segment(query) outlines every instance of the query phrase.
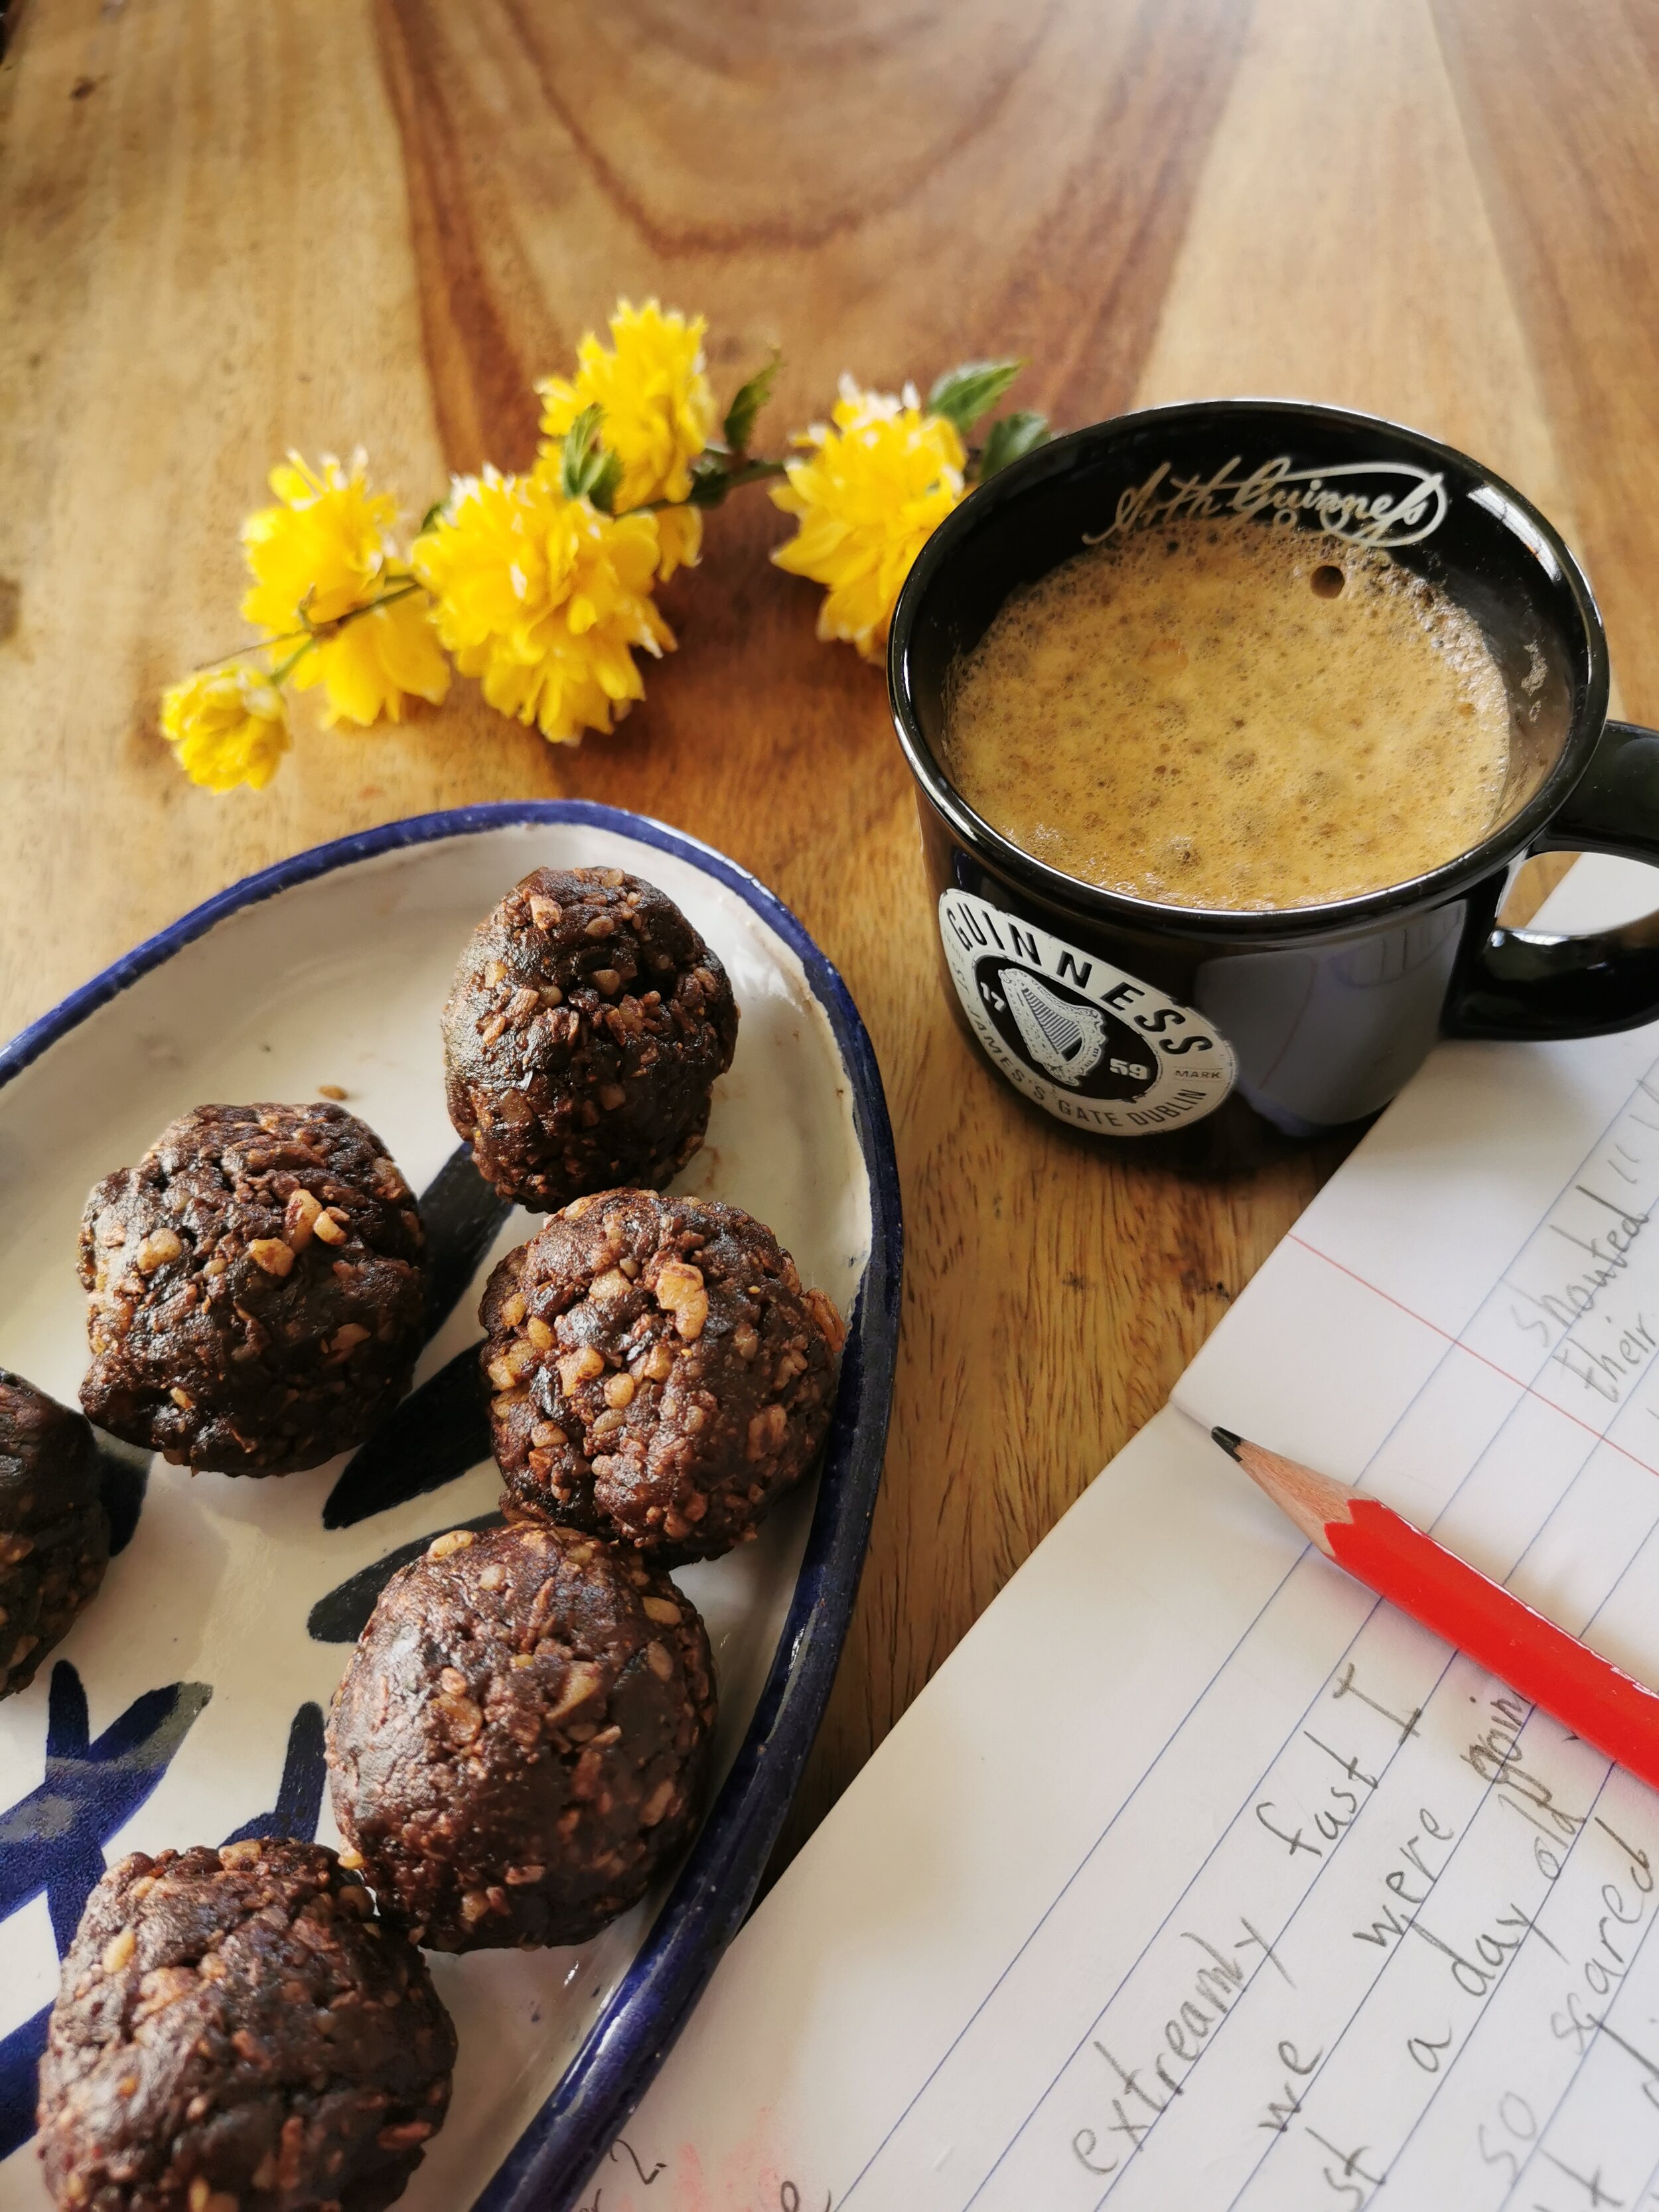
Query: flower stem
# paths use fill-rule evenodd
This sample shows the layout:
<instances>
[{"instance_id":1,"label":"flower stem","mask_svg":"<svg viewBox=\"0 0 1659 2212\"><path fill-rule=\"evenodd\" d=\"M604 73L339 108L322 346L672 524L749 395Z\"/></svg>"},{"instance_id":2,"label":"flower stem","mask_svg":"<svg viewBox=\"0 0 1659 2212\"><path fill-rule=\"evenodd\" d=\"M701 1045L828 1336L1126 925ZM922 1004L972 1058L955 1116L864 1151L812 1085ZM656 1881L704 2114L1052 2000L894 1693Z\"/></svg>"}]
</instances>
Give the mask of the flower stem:
<instances>
[{"instance_id":1,"label":"flower stem","mask_svg":"<svg viewBox=\"0 0 1659 2212\"><path fill-rule=\"evenodd\" d=\"M397 580L394 588L382 592L375 599L348 610L341 615L326 622L307 625L312 642L327 638L357 619L382 607L396 602L425 588L414 575L405 575Z\"/></svg>"},{"instance_id":2,"label":"flower stem","mask_svg":"<svg viewBox=\"0 0 1659 2212\"><path fill-rule=\"evenodd\" d=\"M302 628L264 639L258 647L242 646L201 665L204 670L217 667L260 651L268 652L298 640L297 648L270 672L269 681L278 687L307 653L360 617L424 589L415 576L408 574L395 577L392 588L325 623L313 624L306 619Z\"/></svg>"},{"instance_id":3,"label":"flower stem","mask_svg":"<svg viewBox=\"0 0 1659 2212\"><path fill-rule=\"evenodd\" d=\"M314 647L317 639L308 635L290 655L271 672L269 679L273 688L279 688L297 665Z\"/></svg>"},{"instance_id":4,"label":"flower stem","mask_svg":"<svg viewBox=\"0 0 1659 2212\"><path fill-rule=\"evenodd\" d=\"M763 458L745 460L741 467L731 472L727 481L727 490L735 490L752 483L784 476L787 471L787 464L781 459L775 460Z\"/></svg>"},{"instance_id":5,"label":"flower stem","mask_svg":"<svg viewBox=\"0 0 1659 2212\"><path fill-rule=\"evenodd\" d=\"M288 643L297 637L306 639L307 647L312 639L308 630L297 630L264 640L258 646L244 645L199 665L202 672L246 657L255 652L265 650Z\"/></svg>"},{"instance_id":6,"label":"flower stem","mask_svg":"<svg viewBox=\"0 0 1659 2212\"><path fill-rule=\"evenodd\" d=\"M733 491L757 482L784 476L787 466L782 459L760 459L743 460L738 466L722 475L711 471L708 478L698 480L711 486L708 495L701 498L695 495L683 500L659 499L643 502L626 513L657 513L687 507L701 509L720 503Z\"/></svg>"}]
</instances>

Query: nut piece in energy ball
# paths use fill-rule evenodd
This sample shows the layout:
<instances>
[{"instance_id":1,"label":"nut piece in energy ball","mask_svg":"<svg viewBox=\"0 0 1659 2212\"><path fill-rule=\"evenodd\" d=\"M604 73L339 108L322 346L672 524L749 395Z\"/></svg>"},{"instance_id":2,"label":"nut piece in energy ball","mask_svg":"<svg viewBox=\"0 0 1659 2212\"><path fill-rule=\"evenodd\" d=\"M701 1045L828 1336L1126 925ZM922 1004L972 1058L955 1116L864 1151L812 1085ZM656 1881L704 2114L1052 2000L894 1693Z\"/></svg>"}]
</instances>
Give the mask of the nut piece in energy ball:
<instances>
[{"instance_id":1,"label":"nut piece in energy ball","mask_svg":"<svg viewBox=\"0 0 1659 2212\"><path fill-rule=\"evenodd\" d=\"M419 1953L376 1918L369 1893L325 1847L283 1839L125 1857L94 1888L64 1964L40 2075L40 2146L48 2186L62 2212L374 2212L400 2195L447 2112L456 2038Z\"/></svg>"},{"instance_id":2,"label":"nut piece in energy ball","mask_svg":"<svg viewBox=\"0 0 1659 2212\"><path fill-rule=\"evenodd\" d=\"M709 1645L698 1613L665 1577L580 1531L538 1524L442 1535L387 1583L337 1692L329 1723L328 1753L335 1820L361 1859L384 1914L427 1947L447 1951L580 1943L636 1901L689 1835L701 1808L715 1706Z\"/></svg>"},{"instance_id":3,"label":"nut piece in energy ball","mask_svg":"<svg viewBox=\"0 0 1659 2212\"><path fill-rule=\"evenodd\" d=\"M517 1504L610 1537L661 1561L717 1556L752 1534L769 1506L811 1468L828 1428L843 1324L832 1303L819 1291L803 1291L794 1263L767 1228L736 1207L715 1200L621 1190L577 1201L497 1265L480 1309L488 1339L481 1354L491 1398L492 1447Z\"/></svg>"},{"instance_id":4,"label":"nut piece in energy ball","mask_svg":"<svg viewBox=\"0 0 1659 2212\"><path fill-rule=\"evenodd\" d=\"M14 1374L0 1369L0 1698L27 1687L38 1667L99 1589L108 1561L110 1528L100 1497L94 1438L87 1420Z\"/></svg>"},{"instance_id":5,"label":"nut piece in energy ball","mask_svg":"<svg viewBox=\"0 0 1659 2212\"><path fill-rule=\"evenodd\" d=\"M656 888L615 868L534 871L481 923L460 963L442 1017L448 1111L482 1175L501 1194L537 1212L559 1206L579 1194L623 1184L665 1185L702 1145L714 1081L731 1066L739 1017L723 967L676 905Z\"/></svg>"},{"instance_id":6,"label":"nut piece in energy ball","mask_svg":"<svg viewBox=\"0 0 1659 2212\"><path fill-rule=\"evenodd\" d=\"M80 1279L89 1293L88 1333L94 1358L80 1391L85 1412L115 1435L195 1468L264 1476L308 1468L358 1444L407 1390L421 1342L427 1286L423 1231L413 1194L373 1131L337 1104L201 1106L170 1124L137 1166L109 1176L88 1196L80 1235Z\"/></svg>"}]
</instances>

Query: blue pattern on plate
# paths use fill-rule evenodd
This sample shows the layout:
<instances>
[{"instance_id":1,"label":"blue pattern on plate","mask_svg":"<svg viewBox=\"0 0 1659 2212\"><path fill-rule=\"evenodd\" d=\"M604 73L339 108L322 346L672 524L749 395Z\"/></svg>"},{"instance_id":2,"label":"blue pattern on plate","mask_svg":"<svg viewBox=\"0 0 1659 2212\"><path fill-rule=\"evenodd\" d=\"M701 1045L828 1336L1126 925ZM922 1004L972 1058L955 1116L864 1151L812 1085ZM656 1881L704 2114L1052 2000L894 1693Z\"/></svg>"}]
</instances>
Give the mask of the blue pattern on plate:
<instances>
[{"instance_id":1,"label":"blue pattern on plate","mask_svg":"<svg viewBox=\"0 0 1659 2212\"><path fill-rule=\"evenodd\" d=\"M479 1364L481 1340L468 1346L409 1395L349 1460L325 1504L321 1517L325 1529L346 1528L442 1486L491 1456L492 1446Z\"/></svg>"},{"instance_id":2,"label":"blue pattern on plate","mask_svg":"<svg viewBox=\"0 0 1659 2212\"><path fill-rule=\"evenodd\" d=\"M308 1841L314 1838L320 1814L325 1776L324 1713L320 1705L309 1700L298 1709L291 1723L283 1771L273 1808L240 1825L222 1840L228 1844L256 1838L283 1838Z\"/></svg>"}]
</instances>

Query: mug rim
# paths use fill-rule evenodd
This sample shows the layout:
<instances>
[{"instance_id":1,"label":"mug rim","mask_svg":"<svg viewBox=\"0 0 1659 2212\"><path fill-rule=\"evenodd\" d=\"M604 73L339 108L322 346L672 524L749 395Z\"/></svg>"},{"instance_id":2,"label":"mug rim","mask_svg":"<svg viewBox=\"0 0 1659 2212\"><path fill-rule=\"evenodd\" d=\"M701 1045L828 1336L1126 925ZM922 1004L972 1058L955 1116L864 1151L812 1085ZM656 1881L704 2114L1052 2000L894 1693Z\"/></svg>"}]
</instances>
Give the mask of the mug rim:
<instances>
[{"instance_id":1,"label":"mug rim","mask_svg":"<svg viewBox=\"0 0 1659 2212\"><path fill-rule=\"evenodd\" d=\"M1603 621L1584 570L1553 522L1508 481L1462 450L1386 416L1319 403L1262 397L1224 397L1164 404L1110 416L1066 433L1019 459L962 500L927 541L908 571L894 611L886 653L890 709L902 750L917 784L967 852L1050 908L1078 911L1103 926L1237 940L1340 934L1451 900L1528 851L1584 772L1607 723L1609 668ZM1423 874L1341 900L1262 909L1185 907L1104 889L1050 866L1006 837L971 807L932 752L915 709L909 645L924 603L959 549L1029 486L1068 472L1079 458L1148 425L1202 417L1222 410L1378 432L1413 453L1474 475L1523 516L1559 568L1577 612L1584 690L1558 760L1525 807L1475 846Z\"/></svg>"}]
</instances>

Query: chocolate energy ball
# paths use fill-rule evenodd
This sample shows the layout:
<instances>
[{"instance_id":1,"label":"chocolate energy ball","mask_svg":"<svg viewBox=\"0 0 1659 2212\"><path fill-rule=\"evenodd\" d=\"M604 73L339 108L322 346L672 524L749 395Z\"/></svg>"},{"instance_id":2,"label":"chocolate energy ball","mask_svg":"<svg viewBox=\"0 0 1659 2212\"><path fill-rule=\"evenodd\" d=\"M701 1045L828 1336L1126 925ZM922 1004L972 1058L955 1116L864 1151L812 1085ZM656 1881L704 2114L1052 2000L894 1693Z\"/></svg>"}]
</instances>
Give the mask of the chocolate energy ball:
<instances>
[{"instance_id":1,"label":"chocolate energy ball","mask_svg":"<svg viewBox=\"0 0 1659 2212\"><path fill-rule=\"evenodd\" d=\"M80 1391L85 1412L114 1434L192 1468L263 1476L309 1468L359 1443L408 1389L422 1337L426 1287L423 1228L409 1186L372 1131L337 1104L203 1105L171 1123L137 1166L109 1176L88 1196L80 1233L80 1277L90 1295L88 1332L94 1358Z\"/></svg>"},{"instance_id":2,"label":"chocolate energy ball","mask_svg":"<svg viewBox=\"0 0 1659 2212\"><path fill-rule=\"evenodd\" d=\"M621 1190L575 1201L493 1271L481 1307L495 1452L513 1497L525 1506L609 1536L660 1561L714 1557L753 1534L765 1510L811 1467L828 1427L843 1324L827 1296L802 1289L794 1263L766 1228L735 1206L714 1200Z\"/></svg>"},{"instance_id":3,"label":"chocolate energy ball","mask_svg":"<svg viewBox=\"0 0 1659 2212\"><path fill-rule=\"evenodd\" d=\"M377 2212L400 2194L447 2113L456 2038L419 1953L377 1919L368 1890L325 1847L283 1839L126 1856L94 1888L64 1964L40 2075L40 2145L48 2186L64 2212Z\"/></svg>"},{"instance_id":4,"label":"chocolate energy ball","mask_svg":"<svg viewBox=\"0 0 1659 2212\"><path fill-rule=\"evenodd\" d=\"M13 1373L0 1369L0 1698L23 1689L101 1584L109 1556L110 1527L100 1492L94 1442L88 1421Z\"/></svg>"},{"instance_id":5,"label":"chocolate energy ball","mask_svg":"<svg viewBox=\"0 0 1659 2212\"><path fill-rule=\"evenodd\" d=\"M327 1751L335 1820L360 1858L384 1914L427 1947L447 1951L580 1943L635 1901L688 1835L700 1811L714 1707L711 1655L698 1613L666 1578L575 1529L527 1525L443 1534L387 1583L334 1698Z\"/></svg>"},{"instance_id":6,"label":"chocolate energy ball","mask_svg":"<svg viewBox=\"0 0 1659 2212\"><path fill-rule=\"evenodd\" d=\"M579 1194L624 1183L660 1188L702 1145L714 1083L731 1065L739 1018L723 967L675 904L656 888L617 869L538 870L525 878L479 927L459 964L442 1019L449 1114L484 1178L503 1196L538 1212L561 1206Z\"/></svg>"}]
</instances>

